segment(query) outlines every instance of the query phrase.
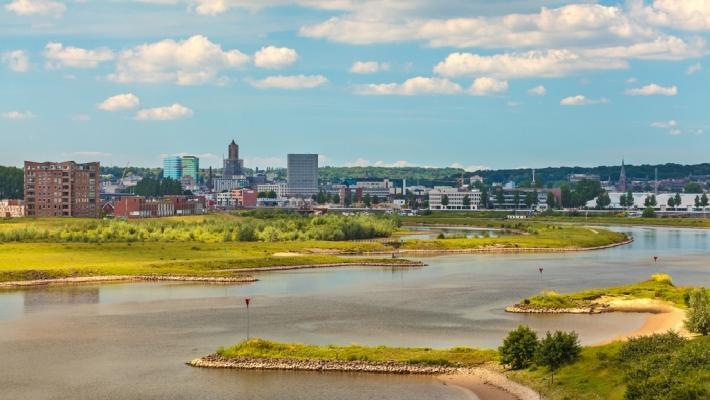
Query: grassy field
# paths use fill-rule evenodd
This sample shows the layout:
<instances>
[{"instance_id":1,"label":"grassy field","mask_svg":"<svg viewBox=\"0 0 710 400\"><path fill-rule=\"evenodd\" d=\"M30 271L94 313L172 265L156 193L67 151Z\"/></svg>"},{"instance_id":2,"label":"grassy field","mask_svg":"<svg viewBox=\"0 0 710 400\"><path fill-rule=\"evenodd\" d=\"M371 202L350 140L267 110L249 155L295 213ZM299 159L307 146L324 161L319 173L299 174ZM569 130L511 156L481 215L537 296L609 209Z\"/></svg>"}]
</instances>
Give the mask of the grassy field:
<instances>
[{"instance_id":1,"label":"grassy field","mask_svg":"<svg viewBox=\"0 0 710 400\"><path fill-rule=\"evenodd\" d=\"M474 367L489 362L497 360L497 352L493 350L485 350L463 347L441 350L426 348L400 348L382 346L370 347L357 345L341 346L328 345L324 346L284 343L280 343L262 339L251 339L228 348L220 348L217 353L224 357L241 357L304 360L362 361L378 362L391 361L413 364L454 366L459 367Z\"/></svg>"},{"instance_id":2,"label":"grassy field","mask_svg":"<svg viewBox=\"0 0 710 400\"><path fill-rule=\"evenodd\" d=\"M124 221L108 221L66 218L17 219L0 221L0 281L28 280L82 276L147 274L156 275L224 276L236 273L228 270L260 267L363 262L338 255L394 251L396 246L374 240L352 241L332 239L339 237L353 237L380 238L392 230L397 222L387 218L365 217L339 217L306 219L296 216L265 218L227 214ZM535 247L545 248L566 247L594 247L626 240L624 235L605 230L568 226L561 227L547 224L510 223L506 225L514 234L498 238L415 240L401 243L403 249L432 249L437 250L479 248L491 246L506 248ZM243 237L245 227L253 230L251 236ZM326 240L312 239L313 236L330 238ZM388 258L376 261L398 262Z\"/></svg>"},{"instance_id":3,"label":"grassy field","mask_svg":"<svg viewBox=\"0 0 710 400\"><path fill-rule=\"evenodd\" d=\"M576 223L600 225L628 225L651 226L685 227L702 228L710 228L710 218L690 218L668 217L644 218L636 217L614 216L591 216L585 217L584 215L576 216L548 216L543 215L537 216L532 219L534 221L557 223Z\"/></svg>"},{"instance_id":4,"label":"grassy field","mask_svg":"<svg viewBox=\"0 0 710 400\"><path fill-rule=\"evenodd\" d=\"M571 294L559 294L552 292L547 292L522 300L521 304L529 308L552 309L584 308L590 306L594 301L603 297L633 299L654 299L668 302L680 308L686 308L686 299L692 288L674 286L671 276L664 274L656 274L646 281L640 283L600 289L593 289Z\"/></svg>"},{"instance_id":5,"label":"grassy field","mask_svg":"<svg viewBox=\"0 0 710 400\"><path fill-rule=\"evenodd\" d=\"M342 263L363 263L362 259L341 257L331 254L322 254L323 251L348 252L379 251L385 248L382 244L373 242L331 242L303 241L305 242L253 243L187 243L183 242L165 243L156 242L130 243L0 243L0 281L43 279L80 276L123 275L179 275L202 276L228 276L236 273L223 270L240 268L247 269L257 267ZM282 256L278 253L297 253L300 255ZM386 262L398 262L386 258Z\"/></svg>"},{"instance_id":6,"label":"grassy field","mask_svg":"<svg viewBox=\"0 0 710 400\"><path fill-rule=\"evenodd\" d=\"M562 226L536 224L516 227L516 229L524 229L523 234L498 237L460 239L456 238L448 239L420 240L411 240L403 243L403 248L412 249L445 250L450 249L464 249L490 247L519 248L585 248L603 246L621 242L627 239L625 234L610 231L605 229L570 226Z\"/></svg>"}]
</instances>

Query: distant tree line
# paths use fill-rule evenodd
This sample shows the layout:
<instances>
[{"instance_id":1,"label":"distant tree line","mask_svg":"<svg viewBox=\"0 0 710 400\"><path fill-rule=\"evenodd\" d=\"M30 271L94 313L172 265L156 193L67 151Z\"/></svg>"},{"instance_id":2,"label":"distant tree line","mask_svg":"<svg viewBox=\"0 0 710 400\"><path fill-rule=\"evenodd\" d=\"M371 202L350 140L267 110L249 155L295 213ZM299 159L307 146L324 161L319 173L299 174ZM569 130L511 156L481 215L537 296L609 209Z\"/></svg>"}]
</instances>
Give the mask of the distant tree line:
<instances>
[{"instance_id":1,"label":"distant tree line","mask_svg":"<svg viewBox=\"0 0 710 400\"><path fill-rule=\"evenodd\" d=\"M15 199L22 199L24 188L23 189L24 182L23 171L21 168L0 166L0 199L4 198Z\"/></svg>"},{"instance_id":2,"label":"distant tree line","mask_svg":"<svg viewBox=\"0 0 710 400\"><path fill-rule=\"evenodd\" d=\"M156 197L168 195L174 195L191 194L182 190L182 187L179 181L174 180L170 178L161 178L163 179L148 177L138 182L136 186L132 188L132 193L141 196L152 197Z\"/></svg>"}]
</instances>

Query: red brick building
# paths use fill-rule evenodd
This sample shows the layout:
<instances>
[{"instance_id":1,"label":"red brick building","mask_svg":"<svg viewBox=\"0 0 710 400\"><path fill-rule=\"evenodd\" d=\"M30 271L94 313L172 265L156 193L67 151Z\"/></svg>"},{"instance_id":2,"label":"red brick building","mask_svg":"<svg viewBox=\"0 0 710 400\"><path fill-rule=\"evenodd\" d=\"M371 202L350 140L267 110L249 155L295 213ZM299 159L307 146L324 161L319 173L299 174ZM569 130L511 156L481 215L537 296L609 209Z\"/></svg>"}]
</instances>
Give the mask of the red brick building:
<instances>
[{"instance_id":1,"label":"red brick building","mask_svg":"<svg viewBox=\"0 0 710 400\"><path fill-rule=\"evenodd\" d=\"M99 174L100 166L98 162L79 164L72 161L62 162L39 162L24 161L24 196L27 216L99 217L101 210L99 184Z\"/></svg>"}]
</instances>

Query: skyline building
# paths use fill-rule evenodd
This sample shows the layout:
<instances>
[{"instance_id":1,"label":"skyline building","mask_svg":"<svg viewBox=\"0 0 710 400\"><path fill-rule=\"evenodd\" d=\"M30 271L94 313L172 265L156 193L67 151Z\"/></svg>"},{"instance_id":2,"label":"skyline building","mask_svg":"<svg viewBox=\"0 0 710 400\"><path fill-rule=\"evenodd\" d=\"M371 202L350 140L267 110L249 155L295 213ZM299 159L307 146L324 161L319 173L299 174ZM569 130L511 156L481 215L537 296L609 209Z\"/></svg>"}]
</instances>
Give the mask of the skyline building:
<instances>
[{"instance_id":1,"label":"skyline building","mask_svg":"<svg viewBox=\"0 0 710 400\"><path fill-rule=\"evenodd\" d=\"M94 162L79 164L73 161L59 162L40 162L24 161L24 194L26 215L42 217L48 216L85 217L99 218L101 212L100 197L100 162Z\"/></svg>"},{"instance_id":2,"label":"skyline building","mask_svg":"<svg viewBox=\"0 0 710 400\"><path fill-rule=\"evenodd\" d=\"M234 178L243 175L243 160L239 158L239 147L233 139L232 141L228 146L228 157L223 160L223 178Z\"/></svg>"},{"instance_id":3,"label":"skyline building","mask_svg":"<svg viewBox=\"0 0 710 400\"><path fill-rule=\"evenodd\" d=\"M182 172L181 170L182 178L187 177L191 177L196 183L199 176L199 158L195 156L182 156L181 163Z\"/></svg>"},{"instance_id":4,"label":"skyline building","mask_svg":"<svg viewBox=\"0 0 710 400\"><path fill-rule=\"evenodd\" d=\"M626 176L624 159L622 159L622 162L620 172L619 180L617 186L617 190L624 192L627 190L627 181Z\"/></svg>"},{"instance_id":5,"label":"skyline building","mask_svg":"<svg viewBox=\"0 0 710 400\"><path fill-rule=\"evenodd\" d=\"M163 178L169 178L179 181L182 177L182 157L177 155L172 156L168 156L163 159Z\"/></svg>"},{"instance_id":6,"label":"skyline building","mask_svg":"<svg viewBox=\"0 0 710 400\"><path fill-rule=\"evenodd\" d=\"M309 197L318 193L318 154L288 154L287 159L287 175L288 195L296 197Z\"/></svg>"}]
</instances>

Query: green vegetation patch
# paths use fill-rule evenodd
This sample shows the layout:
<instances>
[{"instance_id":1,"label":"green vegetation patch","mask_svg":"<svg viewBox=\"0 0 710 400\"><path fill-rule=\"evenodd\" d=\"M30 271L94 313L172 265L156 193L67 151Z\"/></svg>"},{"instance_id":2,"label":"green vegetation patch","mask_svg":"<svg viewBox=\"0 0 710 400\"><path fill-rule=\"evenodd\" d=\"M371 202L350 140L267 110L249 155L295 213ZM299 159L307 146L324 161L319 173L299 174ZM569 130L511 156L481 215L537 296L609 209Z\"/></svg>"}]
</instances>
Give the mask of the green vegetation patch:
<instances>
[{"instance_id":1,"label":"green vegetation patch","mask_svg":"<svg viewBox=\"0 0 710 400\"><path fill-rule=\"evenodd\" d=\"M465 347L457 347L445 350L426 348L409 348L380 346L374 347L355 345L344 346L328 345L314 345L282 343L261 339L250 339L228 348L220 348L216 353L224 357L243 357L277 359L300 360L353 361L388 362L441 366L470 367L478 366L496 360L498 356L494 350L484 350Z\"/></svg>"},{"instance_id":2,"label":"green vegetation patch","mask_svg":"<svg viewBox=\"0 0 710 400\"><path fill-rule=\"evenodd\" d=\"M601 289L592 289L570 294L560 294L550 291L522 300L519 305L528 308L551 309L584 308L592 306L597 301L603 297L637 299L651 299L669 302L678 307L685 308L692 288L675 286L670 275L664 274L655 274L649 280L634 284L618 286Z\"/></svg>"}]
</instances>

